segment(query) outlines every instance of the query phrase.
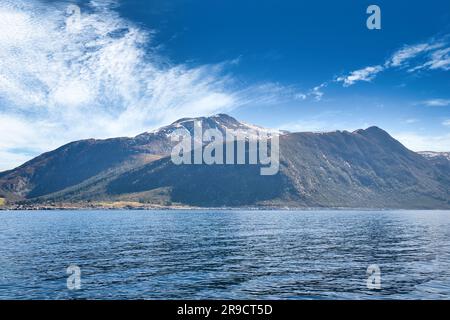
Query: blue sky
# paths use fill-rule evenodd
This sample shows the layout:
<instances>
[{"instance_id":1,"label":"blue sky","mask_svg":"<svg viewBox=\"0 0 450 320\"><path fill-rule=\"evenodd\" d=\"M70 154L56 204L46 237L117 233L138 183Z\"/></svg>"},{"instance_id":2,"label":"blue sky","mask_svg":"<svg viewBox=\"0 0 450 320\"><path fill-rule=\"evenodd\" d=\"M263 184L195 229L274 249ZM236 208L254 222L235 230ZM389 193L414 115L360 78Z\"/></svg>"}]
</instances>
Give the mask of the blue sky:
<instances>
[{"instance_id":1,"label":"blue sky","mask_svg":"<svg viewBox=\"0 0 450 320\"><path fill-rule=\"evenodd\" d=\"M0 169L9 169L38 154L73 140L94 137L130 136L153 129L184 116L199 116L225 112L245 121L271 127L299 131L351 130L376 125L386 130L413 150L450 151L450 1L438 0L424 2L400 1L300 1L170 0L23 1L0 0L0 129ZM375 3L381 8L382 30L366 29L366 7ZM67 7L71 4L79 5L80 15L74 28L68 29L67 24L74 15Z\"/></svg>"}]
</instances>

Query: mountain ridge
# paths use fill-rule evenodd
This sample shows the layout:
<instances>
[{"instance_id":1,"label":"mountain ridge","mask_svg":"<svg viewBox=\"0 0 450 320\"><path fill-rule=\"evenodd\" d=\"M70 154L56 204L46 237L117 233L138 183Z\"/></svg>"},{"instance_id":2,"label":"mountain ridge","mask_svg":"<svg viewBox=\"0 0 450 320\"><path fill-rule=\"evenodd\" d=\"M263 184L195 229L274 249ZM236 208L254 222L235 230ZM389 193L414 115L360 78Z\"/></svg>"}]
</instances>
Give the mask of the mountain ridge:
<instances>
[{"instance_id":1,"label":"mountain ridge","mask_svg":"<svg viewBox=\"0 0 450 320\"><path fill-rule=\"evenodd\" d=\"M214 128L222 132L227 129L254 130L259 127L243 123L225 114L209 117L180 119L156 131L143 133L133 138L113 138L102 140L91 139L72 142L37 157L14 169L0 173L0 198L5 198L10 207L33 207L47 205L69 204L73 206L97 206L101 203L127 203L130 207L173 206L218 207L279 207L410 208L423 209L450 208L450 161L443 157L429 157L409 150L383 130L375 126L353 131L339 131L324 133L302 132L280 132L280 172L274 176L259 176L259 165L174 165L170 160L170 153L174 145L169 134L180 127L193 131L192 121L201 121L204 129ZM274 133L271 129L261 129Z\"/></svg>"}]
</instances>

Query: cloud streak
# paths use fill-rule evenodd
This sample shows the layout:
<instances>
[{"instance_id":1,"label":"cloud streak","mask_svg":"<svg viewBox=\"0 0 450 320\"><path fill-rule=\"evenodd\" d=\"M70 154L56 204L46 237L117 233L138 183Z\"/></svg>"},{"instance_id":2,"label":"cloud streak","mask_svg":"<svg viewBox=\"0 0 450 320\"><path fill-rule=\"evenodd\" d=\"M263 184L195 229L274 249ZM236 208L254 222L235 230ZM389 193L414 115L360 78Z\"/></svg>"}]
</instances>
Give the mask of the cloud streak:
<instances>
[{"instance_id":1,"label":"cloud streak","mask_svg":"<svg viewBox=\"0 0 450 320\"><path fill-rule=\"evenodd\" d=\"M82 10L75 28L67 28L74 17L68 15L66 4L43 2L36 0L1 0L0 5L0 121L2 132L0 139L0 170L10 168L19 164L26 158L59 146L70 141L87 138L103 138L117 136L132 136L183 117L205 115L227 111L253 103L268 104L285 99L300 100L301 95L291 88L270 84L261 84L242 88L226 71L227 66L237 61L191 67L183 64L175 65L157 53L152 47L152 30L146 30L120 17L114 10L117 1L90 1Z\"/></svg>"},{"instance_id":2,"label":"cloud streak","mask_svg":"<svg viewBox=\"0 0 450 320\"><path fill-rule=\"evenodd\" d=\"M428 99L430 100L425 100L418 103L421 105L423 105L431 107L440 107L449 106L450 104L450 99Z\"/></svg>"},{"instance_id":3,"label":"cloud streak","mask_svg":"<svg viewBox=\"0 0 450 320\"><path fill-rule=\"evenodd\" d=\"M378 65L379 66L371 66L358 70L352 72L348 75L346 76L342 76L337 78L336 81L341 82L342 82L345 87L351 86L357 82L362 81L369 82L374 79L377 74L382 71L383 71L383 67Z\"/></svg>"},{"instance_id":4,"label":"cloud streak","mask_svg":"<svg viewBox=\"0 0 450 320\"><path fill-rule=\"evenodd\" d=\"M421 70L435 70L450 71L450 49L448 40L448 36L444 38L438 41L434 40L413 45L406 45L392 54L390 58L386 60L383 64L365 67L351 72L346 75L337 77L335 81L342 83L344 87L348 87L362 81L363 82L371 82L380 73L389 69L402 69L407 68L407 71L411 73Z\"/></svg>"},{"instance_id":5,"label":"cloud streak","mask_svg":"<svg viewBox=\"0 0 450 320\"><path fill-rule=\"evenodd\" d=\"M429 135L419 134L412 132L400 132L402 133L393 134L393 137L397 139L408 148L414 151L427 151L448 152L448 147L450 144L450 134L433 135Z\"/></svg>"},{"instance_id":6,"label":"cloud streak","mask_svg":"<svg viewBox=\"0 0 450 320\"><path fill-rule=\"evenodd\" d=\"M385 62L385 67L402 67L409 63L411 59L413 59L418 56L436 49L441 47L445 45L445 43L441 42L436 43L433 42L429 43L422 43L414 45L407 45L400 49L395 52L389 60Z\"/></svg>"}]
</instances>

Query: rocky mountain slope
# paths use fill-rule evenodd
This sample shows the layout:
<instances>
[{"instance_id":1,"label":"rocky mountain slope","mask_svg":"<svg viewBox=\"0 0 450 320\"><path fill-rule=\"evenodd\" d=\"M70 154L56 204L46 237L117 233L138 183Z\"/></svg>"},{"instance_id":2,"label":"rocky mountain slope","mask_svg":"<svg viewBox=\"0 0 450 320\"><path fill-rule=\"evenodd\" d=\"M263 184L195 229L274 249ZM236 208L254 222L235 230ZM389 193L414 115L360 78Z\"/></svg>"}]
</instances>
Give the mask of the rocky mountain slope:
<instances>
[{"instance_id":1,"label":"rocky mountain slope","mask_svg":"<svg viewBox=\"0 0 450 320\"><path fill-rule=\"evenodd\" d=\"M169 136L175 129L184 128L192 132L194 120L201 121L204 129L215 128L223 133L226 129L253 130L255 126L242 123L231 117L223 115L193 119L182 119L158 130L141 134L133 138L119 138L104 140L86 140L74 142L40 156L13 170L0 173L0 198L5 198L8 205L71 204L81 206L123 202L146 206L159 205L169 206L178 205L209 207L235 207L258 206L281 207L407 208L431 209L450 208L450 160L444 156L430 156L410 151L384 131L376 127L351 132L343 131L324 133L295 133L283 132L280 137L280 169L277 175L261 177L259 165L174 165L169 156L174 145Z\"/></svg>"}]
</instances>

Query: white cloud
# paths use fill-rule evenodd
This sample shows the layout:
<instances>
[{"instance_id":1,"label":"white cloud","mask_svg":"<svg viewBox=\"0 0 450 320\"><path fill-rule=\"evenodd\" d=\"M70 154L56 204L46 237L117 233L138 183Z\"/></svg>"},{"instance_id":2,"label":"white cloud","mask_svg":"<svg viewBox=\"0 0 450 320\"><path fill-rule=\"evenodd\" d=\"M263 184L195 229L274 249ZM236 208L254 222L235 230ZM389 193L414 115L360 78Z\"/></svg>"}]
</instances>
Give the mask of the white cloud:
<instances>
[{"instance_id":1,"label":"white cloud","mask_svg":"<svg viewBox=\"0 0 450 320\"><path fill-rule=\"evenodd\" d=\"M294 95L294 98L297 100L305 100L307 99L307 95L302 93L298 93Z\"/></svg>"},{"instance_id":2,"label":"white cloud","mask_svg":"<svg viewBox=\"0 0 450 320\"><path fill-rule=\"evenodd\" d=\"M42 153L49 150L47 148L55 148L59 146L60 142L58 135L63 136L66 134L58 125L53 124L44 120L31 121L21 116L0 114L0 126L1 130L0 145L0 168L6 169L10 169L30 159L32 155Z\"/></svg>"},{"instance_id":3,"label":"white cloud","mask_svg":"<svg viewBox=\"0 0 450 320\"><path fill-rule=\"evenodd\" d=\"M337 78L336 81L341 82L343 82L344 86L350 86L359 81L362 81L369 82L374 79L377 74L382 71L383 71L383 67L378 65L376 66L372 66L366 67L362 69L351 72L350 74L346 76L342 76Z\"/></svg>"},{"instance_id":4,"label":"white cloud","mask_svg":"<svg viewBox=\"0 0 450 320\"><path fill-rule=\"evenodd\" d=\"M420 104L431 107L440 107L449 106L450 104L450 99L428 99L430 100L425 100L418 103Z\"/></svg>"},{"instance_id":5,"label":"white cloud","mask_svg":"<svg viewBox=\"0 0 450 320\"><path fill-rule=\"evenodd\" d=\"M447 119L443 121L442 124L442 125L446 126L450 126L450 119Z\"/></svg>"},{"instance_id":6,"label":"white cloud","mask_svg":"<svg viewBox=\"0 0 450 320\"><path fill-rule=\"evenodd\" d=\"M445 44L440 42L438 43L424 43L413 45L409 45L405 46L401 49L395 52L389 60L385 64L386 67L400 67L407 63L412 59L422 54L441 47Z\"/></svg>"},{"instance_id":7,"label":"white cloud","mask_svg":"<svg viewBox=\"0 0 450 320\"><path fill-rule=\"evenodd\" d=\"M35 0L1 0L0 5L0 148L3 161L0 165L0 170L17 165L29 154L20 150L33 150L38 153L71 141L86 138L103 138L117 136L132 136L183 117L196 116L228 111L250 103L273 103L282 99L296 99L294 90L277 85L265 84L242 88L224 71L228 63L190 67L186 65L174 65L148 48L152 46L152 31L143 29L120 17L113 10L116 0L98 0L89 2L81 12L79 28L67 30L66 24L68 16L66 4Z\"/></svg>"},{"instance_id":8,"label":"white cloud","mask_svg":"<svg viewBox=\"0 0 450 320\"><path fill-rule=\"evenodd\" d=\"M450 151L450 133L446 134L438 135L430 136L432 135L421 135L416 133L410 132L401 133L393 134L393 137L398 140L408 148L414 151L429 151L446 152Z\"/></svg>"},{"instance_id":9,"label":"white cloud","mask_svg":"<svg viewBox=\"0 0 450 320\"><path fill-rule=\"evenodd\" d=\"M324 93L322 89L326 87L327 87L328 83L326 82L323 83L315 87L311 90L310 89L309 95L313 97L315 101L321 101L323 97Z\"/></svg>"},{"instance_id":10,"label":"white cloud","mask_svg":"<svg viewBox=\"0 0 450 320\"><path fill-rule=\"evenodd\" d=\"M394 52L394 54L381 65L370 66L350 72L348 75L337 77L335 81L338 82L342 82L345 87L351 86L357 82L362 81L370 82L381 72L394 68L400 68L409 67L408 72L412 72L424 69L433 70L439 70L450 71L450 47L448 47L448 37L445 37L439 41L431 40L431 41L414 45L406 45Z\"/></svg>"},{"instance_id":11,"label":"white cloud","mask_svg":"<svg viewBox=\"0 0 450 320\"><path fill-rule=\"evenodd\" d=\"M423 65L423 67L428 68L433 70L440 69L447 71L449 71L450 69L450 48L446 48L444 49L438 50L432 53L430 58L428 62Z\"/></svg>"}]
</instances>

